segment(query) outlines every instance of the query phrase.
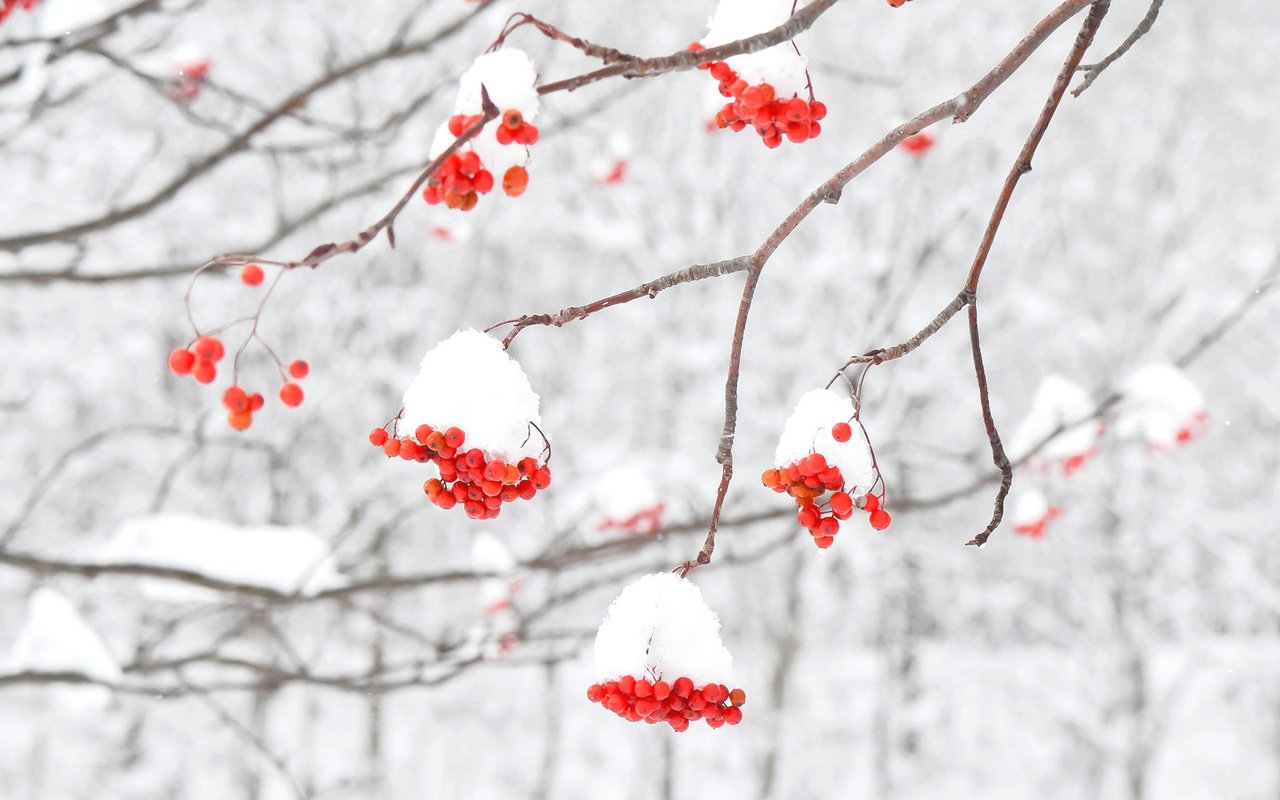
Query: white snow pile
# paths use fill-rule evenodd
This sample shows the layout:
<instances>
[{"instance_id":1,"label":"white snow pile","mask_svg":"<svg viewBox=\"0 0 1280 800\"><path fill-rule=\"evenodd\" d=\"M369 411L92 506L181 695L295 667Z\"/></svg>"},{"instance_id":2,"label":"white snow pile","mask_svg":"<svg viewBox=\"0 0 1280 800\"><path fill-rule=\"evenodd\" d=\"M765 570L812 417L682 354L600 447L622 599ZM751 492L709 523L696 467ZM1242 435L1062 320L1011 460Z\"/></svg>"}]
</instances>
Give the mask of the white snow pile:
<instances>
[{"instance_id":1,"label":"white snow pile","mask_svg":"<svg viewBox=\"0 0 1280 800\"><path fill-rule=\"evenodd\" d=\"M522 580L510 576L514 573L518 563L507 547L495 536L489 533L480 533L472 540L471 559L473 568L480 572L495 573L498 577L483 578L479 583L479 595L480 605L486 617L494 617L512 608L514 598L522 586Z\"/></svg>"},{"instance_id":2,"label":"white snow pile","mask_svg":"<svg viewBox=\"0 0 1280 800\"><path fill-rule=\"evenodd\" d=\"M533 62L527 54L518 48L504 47L496 51L479 56L459 79L459 88L454 107L454 115L477 116L483 114L482 85L500 113L513 109L518 110L526 122L533 122L538 115L540 106L536 83L537 73ZM515 143L504 145L498 143L494 132L499 121L492 122L470 143L486 168L499 180L511 166L523 166L528 162L529 152L526 146ZM448 131L447 121L437 130L429 155L434 158L444 151L457 138Z\"/></svg>"},{"instance_id":3,"label":"white snow pile","mask_svg":"<svg viewBox=\"0 0 1280 800\"><path fill-rule=\"evenodd\" d=\"M700 42L707 48L732 42L766 32L786 22L791 16L792 0L720 0L708 24L708 32ZM806 59L796 51L789 41L758 52L730 57L725 61L737 75L749 85L771 84L779 98L798 96L807 91Z\"/></svg>"},{"instance_id":4,"label":"white snow pile","mask_svg":"<svg viewBox=\"0 0 1280 800\"><path fill-rule=\"evenodd\" d=\"M106 0L47 0L36 7L40 15L40 30L43 37L56 37L77 31L103 20L122 8L124 4L121 0L110 2Z\"/></svg>"},{"instance_id":5,"label":"white snow pile","mask_svg":"<svg viewBox=\"0 0 1280 800\"><path fill-rule=\"evenodd\" d=\"M1011 459L1018 460L1030 455L1037 445L1061 426L1071 425L1050 441L1039 451L1038 458L1069 461L1093 453L1101 434L1100 424L1092 419L1096 405L1086 390L1062 375L1050 374L1043 379L1032 397L1031 408L1015 430L1009 442L1008 452Z\"/></svg>"},{"instance_id":6,"label":"white snow pile","mask_svg":"<svg viewBox=\"0 0 1280 800\"><path fill-rule=\"evenodd\" d=\"M284 593L299 591L306 596L345 585L345 579L338 571L327 542L316 534L303 528L268 525L240 526L184 514L161 514L124 521L102 556L107 563L140 564L193 571L214 579L272 589ZM211 598L212 592L161 578L143 583L143 592L154 598L178 601L196 601Z\"/></svg>"},{"instance_id":7,"label":"white snow pile","mask_svg":"<svg viewBox=\"0 0 1280 800\"><path fill-rule=\"evenodd\" d=\"M1205 397L1198 387L1175 365L1158 363L1144 366L1131 373L1122 385L1122 398L1118 413L1117 428L1120 435L1131 438L1143 438L1152 448L1165 449L1186 442L1206 432L1207 416Z\"/></svg>"},{"instance_id":8,"label":"white snow pile","mask_svg":"<svg viewBox=\"0 0 1280 800\"><path fill-rule=\"evenodd\" d=\"M499 340L470 328L454 334L428 351L421 361L419 372L411 382L403 397L402 429L412 432L423 423L440 430L458 426L465 434L464 449L480 448L490 460L496 457L513 464L527 455L542 461L546 444L535 426L540 426L539 400L520 365L506 353Z\"/></svg>"},{"instance_id":9,"label":"white snow pile","mask_svg":"<svg viewBox=\"0 0 1280 800\"><path fill-rule=\"evenodd\" d=\"M784 468L815 452L821 452L829 465L838 467L851 494L866 495L876 480L869 444L859 425L853 421L854 411L852 400L829 389L814 389L802 395L784 427L775 452L774 467ZM848 442L838 442L831 436L831 427L840 422L850 423L853 435Z\"/></svg>"},{"instance_id":10,"label":"white snow pile","mask_svg":"<svg viewBox=\"0 0 1280 800\"><path fill-rule=\"evenodd\" d=\"M1050 505L1045 495L1039 489L1028 489L1019 493L1014 500L1012 518L1015 532L1034 538L1041 538L1044 534L1047 524L1061 514L1061 508Z\"/></svg>"},{"instance_id":11,"label":"white snow pile","mask_svg":"<svg viewBox=\"0 0 1280 800\"><path fill-rule=\"evenodd\" d=\"M734 685L732 674L732 657L720 641L720 621L707 606L700 591L693 583L672 573L656 573L641 578L629 585L612 603L597 633L594 650L597 682L602 683L627 676L672 682L686 676L698 687L708 684Z\"/></svg>"},{"instance_id":12,"label":"white snow pile","mask_svg":"<svg viewBox=\"0 0 1280 800\"><path fill-rule=\"evenodd\" d=\"M39 588L29 597L25 622L6 661L5 671L9 673L26 672L60 672L81 674L96 680L112 683L119 681L122 674L119 664L102 638L89 624L66 597L51 588Z\"/></svg>"}]
</instances>

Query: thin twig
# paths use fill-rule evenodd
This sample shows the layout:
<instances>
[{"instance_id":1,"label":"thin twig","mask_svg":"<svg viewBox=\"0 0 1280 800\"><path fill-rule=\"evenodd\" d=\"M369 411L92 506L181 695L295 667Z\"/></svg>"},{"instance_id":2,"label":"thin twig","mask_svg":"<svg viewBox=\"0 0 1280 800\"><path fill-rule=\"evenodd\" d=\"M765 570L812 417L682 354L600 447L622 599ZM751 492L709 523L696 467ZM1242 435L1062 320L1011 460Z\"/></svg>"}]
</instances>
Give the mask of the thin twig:
<instances>
[{"instance_id":1,"label":"thin twig","mask_svg":"<svg viewBox=\"0 0 1280 800\"><path fill-rule=\"evenodd\" d=\"M1078 97L1091 86L1098 76L1112 64L1128 52L1134 44L1149 32L1154 24L1161 10L1164 0L1152 0L1147 13L1134 30L1124 41L1120 46L1098 63L1089 65L1082 65L1079 69L1084 72L1085 76L1081 82L1072 92L1073 96Z\"/></svg>"}]
</instances>

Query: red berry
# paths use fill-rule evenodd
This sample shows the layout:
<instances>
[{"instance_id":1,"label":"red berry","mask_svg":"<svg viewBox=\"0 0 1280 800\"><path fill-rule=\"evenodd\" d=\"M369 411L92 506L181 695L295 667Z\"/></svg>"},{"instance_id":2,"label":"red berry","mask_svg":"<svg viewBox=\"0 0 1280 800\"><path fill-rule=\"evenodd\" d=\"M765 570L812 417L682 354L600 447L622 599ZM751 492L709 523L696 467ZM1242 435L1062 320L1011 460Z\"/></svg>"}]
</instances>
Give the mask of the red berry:
<instances>
[{"instance_id":1,"label":"red berry","mask_svg":"<svg viewBox=\"0 0 1280 800\"><path fill-rule=\"evenodd\" d=\"M817 121L825 118L827 111L826 105L819 101L814 101L809 106L809 113L810 119Z\"/></svg>"},{"instance_id":2,"label":"red berry","mask_svg":"<svg viewBox=\"0 0 1280 800\"><path fill-rule=\"evenodd\" d=\"M686 677L681 677L676 680L673 685L673 689L675 694L682 698L688 698L692 693L694 688L692 680Z\"/></svg>"},{"instance_id":3,"label":"red berry","mask_svg":"<svg viewBox=\"0 0 1280 800\"><path fill-rule=\"evenodd\" d=\"M724 710L723 717L724 721L729 725L737 725L742 719L742 710L734 705Z\"/></svg>"},{"instance_id":4,"label":"red berry","mask_svg":"<svg viewBox=\"0 0 1280 800\"><path fill-rule=\"evenodd\" d=\"M247 412L249 408L249 395L240 387L234 385L225 390L222 399L224 406L230 411L234 413Z\"/></svg>"},{"instance_id":5,"label":"red berry","mask_svg":"<svg viewBox=\"0 0 1280 800\"><path fill-rule=\"evenodd\" d=\"M388 438L383 444L383 449L386 456L390 457L394 457L398 455L400 450L401 444L400 440L395 438Z\"/></svg>"},{"instance_id":6,"label":"red berry","mask_svg":"<svg viewBox=\"0 0 1280 800\"><path fill-rule=\"evenodd\" d=\"M502 115L502 125L507 128L513 131L520 129L524 123L523 117L520 111L515 109L509 109Z\"/></svg>"},{"instance_id":7,"label":"red berry","mask_svg":"<svg viewBox=\"0 0 1280 800\"><path fill-rule=\"evenodd\" d=\"M653 684L653 695L656 700L661 701L665 701L670 695L672 691L671 685L665 681L659 680Z\"/></svg>"},{"instance_id":8,"label":"red berry","mask_svg":"<svg viewBox=\"0 0 1280 800\"><path fill-rule=\"evenodd\" d=\"M286 406L295 407L299 405L303 402L304 396L301 387L294 383L285 383L281 388L279 392L280 399Z\"/></svg>"},{"instance_id":9,"label":"red berry","mask_svg":"<svg viewBox=\"0 0 1280 800\"><path fill-rule=\"evenodd\" d=\"M737 707L744 705L746 697L745 691L740 688L736 688L729 692L728 699L732 706Z\"/></svg>"},{"instance_id":10,"label":"red berry","mask_svg":"<svg viewBox=\"0 0 1280 800\"><path fill-rule=\"evenodd\" d=\"M216 377L216 368L211 361L203 360L198 360L192 369L191 374L199 383L206 384L211 383Z\"/></svg>"},{"instance_id":11,"label":"red berry","mask_svg":"<svg viewBox=\"0 0 1280 800\"><path fill-rule=\"evenodd\" d=\"M305 378L309 373L309 364L303 360L295 360L289 364L288 369L289 376L299 380Z\"/></svg>"},{"instance_id":12,"label":"red berry","mask_svg":"<svg viewBox=\"0 0 1280 800\"><path fill-rule=\"evenodd\" d=\"M535 488L540 491L547 489L551 483L550 469L544 465L536 470L532 478L532 482Z\"/></svg>"},{"instance_id":13,"label":"red berry","mask_svg":"<svg viewBox=\"0 0 1280 800\"><path fill-rule=\"evenodd\" d=\"M873 494L867 494L864 499L864 510L870 513L874 512L880 507L879 498Z\"/></svg>"},{"instance_id":14,"label":"red berry","mask_svg":"<svg viewBox=\"0 0 1280 800\"><path fill-rule=\"evenodd\" d=\"M828 549L833 543L835 538L827 536L814 537L814 543L821 549Z\"/></svg>"},{"instance_id":15,"label":"red berry","mask_svg":"<svg viewBox=\"0 0 1280 800\"><path fill-rule=\"evenodd\" d=\"M455 496L446 492L439 495L434 499L437 506L443 509L447 510L454 507L458 502Z\"/></svg>"},{"instance_id":16,"label":"red berry","mask_svg":"<svg viewBox=\"0 0 1280 800\"><path fill-rule=\"evenodd\" d=\"M240 279L245 285L252 286L257 286L263 283L264 277L264 271L259 265L251 263L245 265L241 272Z\"/></svg>"},{"instance_id":17,"label":"red berry","mask_svg":"<svg viewBox=\"0 0 1280 800\"><path fill-rule=\"evenodd\" d=\"M238 431L246 430L252 423L252 414L246 411L235 412L230 414L228 420L231 427Z\"/></svg>"},{"instance_id":18,"label":"red berry","mask_svg":"<svg viewBox=\"0 0 1280 800\"><path fill-rule=\"evenodd\" d=\"M890 526L891 520L890 514L882 509L878 509L871 513L869 520L872 527L877 530L883 530Z\"/></svg>"},{"instance_id":19,"label":"red berry","mask_svg":"<svg viewBox=\"0 0 1280 800\"><path fill-rule=\"evenodd\" d=\"M831 431L832 437L838 442L848 442L852 435L852 428L848 423L840 422L831 427Z\"/></svg>"},{"instance_id":20,"label":"red berry","mask_svg":"<svg viewBox=\"0 0 1280 800\"><path fill-rule=\"evenodd\" d=\"M798 520L802 527L809 529L814 529L820 524L820 515L816 507L808 505L798 511Z\"/></svg>"},{"instance_id":21,"label":"red berry","mask_svg":"<svg viewBox=\"0 0 1280 800\"><path fill-rule=\"evenodd\" d=\"M488 481L499 482L505 479L506 473L506 464L500 461L496 460L487 463L484 469L484 476Z\"/></svg>"},{"instance_id":22,"label":"red berry","mask_svg":"<svg viewBox=\"0 0 1280 800\"><path fill-rule=\"evenodd\" d=\"M171 371L178 375L186 375L190 373L196 361L196 357L194 353L184 348L176 348L169 353L168 360L168 365Z\"/></svg>"},{"instance_id":23,"label":"red berry","mask_svg":"<svg viewBox=\"0 0 1280 800\"><path fill-rule=\"evenodd\" d=\"M473 176L473 184L478 193L485 194L492 190L494 183L494 176L487 170L480 170Z\"/></svg>"},{"instance_id":24,"label":"red berry","mask_svg":"<svg viewBox=\"0 0 1280 800\"><path fill-rule=\"evenodd\" d=\"M191 349L197 359L202 361L217 362L223 357L225 353L223 345L216 337L206 336L200 336L193 344Z\"/></svg>"},{"instance_id":25,"label":"red berry","mask_svg":"<svg viewBox=\"0 0 1280 800\"><path fill-rule=\"evenodd\" d=\"M249 411L254 412L261 410L265 404L265 399L261 393L256 392L249 396Z\"/></svg>"},{"instance_id":26,"label":"red berry","mask_svg":"<svg viewBox=\"0 0 1280 800\"><path fill-rule=\"evenodd\" d=\"M433 432L430 426L424 424L418 426L415 431L415 438L424 445L427 445L429 438Z\"/></svg>"},{"instance_id":27,"label":"red berry","mask_svg":"<svg viewBox=\"0 0 1280 800\"><path fill-rule=\"evenodd\" d=\"M837 492L831 496L829 503L832 511L837 518L846 519L852 512L854 506L851 496L844 492Z\"/></svg>"}]
</instances>

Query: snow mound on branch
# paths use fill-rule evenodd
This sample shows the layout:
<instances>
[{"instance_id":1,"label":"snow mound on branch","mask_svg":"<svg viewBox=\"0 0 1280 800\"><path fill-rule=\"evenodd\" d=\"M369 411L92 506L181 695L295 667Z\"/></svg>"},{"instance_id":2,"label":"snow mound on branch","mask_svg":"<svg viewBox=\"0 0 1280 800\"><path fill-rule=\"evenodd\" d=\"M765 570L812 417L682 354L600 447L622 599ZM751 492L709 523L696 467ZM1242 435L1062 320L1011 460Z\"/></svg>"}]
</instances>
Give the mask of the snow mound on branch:
<instances>
[{"instance_id":1,"label":"snow mound on branch","mask_svg":"<svg viewBox=\"0 0 1280 800\"><path fill-rule=\"evenodd\" d=\"M629 585L612 603L597 633L594 647L596 678L601 683L627 676L672 682L679 677L687 677L697 686L713 683L732 685L732 657L720 641L720 621L707 606L697 585L672 573L656 573L641 578Z\"/></svg>"},{"instance_id":2,"label":"snow mound on branch","mask_svg":"<svg viewBox=\"0 0 1280 800\"><path fill-rule=\"evenodd\" d=\"M708 48L736 41L769 31L786 22L791 16L792 0L721 0L708 24L708 32L700 42ZM758 52L730 57L725 61L736 74L750 85L771 84L779 97L785 98L807 92L808 78L806 71L807 60L797 52L789 41Z\"/></svg>"},{"instance_id":3,"label":"snow mound on branch","mask_svg":"<svg viewBox=\"0 0 1280 800\"><path fill-rule=\"evenodd\" d=\"M660 529L666 505L656 486L644 471L631 466L621 466L610 469L598 478L592 487L590 521L588 537L594 539L603 538L613 535L653 535Z\"/></svg>"},{"instance_id":4,"label":"snow mound on branch","mask_svg":"<svg viewBox=\"0 0 1280 800\"><path fill-rule=\"evenodd\" d=\"M533 62L527 54L517 48L506 47L478 57L460 78L453 114L474 116L483 114L482 85L500 113L512 109L518 109L526 122L532 122L539 113L540 105L536 87L537 73ZM499 121L495 119L470 144L488 170L500 181L511 166L525 166L529 157L528 147L517 144L500 145L495 138L494 130ZM447 121L438 128L430 150L430 157L434 158L444 151L457 138L449 132Z\"/></svg>"},{"instance_id":5,"label":"snow mound on branch","mask_svg":"<svg viewBox=\"0 0 1280 800\"><path fill-rule=\"evenodd\" d=\"M98 22L110 16L125 5L121 0L112 3L105 0L46 0L36 8L42 9L39 28L43 37L56 37L82 29Z\"/></svg>"},{"instance_id":6,"label":"snow mound on branch","mask_svg":"<svg viewBox=\"0 0 1280 800\"><path fill-rule=\"evenodd\" d=\"M1061 509L1056 506L1051 506L1046 496L1039 489L1028 489L1018 494L1014 500L1012 518L1015 532L1033 538L1043 537L1047 524L1061 514Z\"/></svg>"},{"instance_id":7,"label":"snow mound on branch","mask_svg":"<svg viewBox=\"0 0 1280 800\"><path fill-rule=\"evenodd\" d=\"M29 597L26 619L6 663L6 672L64 672L81 674L98 681L117 682L122 676L121 668L102 638L89 624L66 597L51 588L39 588Z\"/></svg>"},{"instance_id":8,"label":"snow mound on branch","mask_svg":"<svg viewBox=\"0 0 1280 800\"><path fill-rule=\"evenodd\" d=\"M107 563L126 563L187 570L215 579L269 589L284 593L299 591L305 596L345 585L345 578L338 572L327 542L316 534L303 528L266 525L242 526L181 514L162 514L125 521L105 550L104 559ZM153 579L143 584L144 592L153 598L177 601L199 601L215 596L209 591L162 579Z\"/></svg>"},{"instance_id":9,"label":"snow mound on branch","mask_svg":"<svg viewBox=\"0 0 1280 800\"><path fill-rule=\"evenodd\" d=\"M1205 397L1198 387L1178 368L1171 364L1150 364L1136 370L1122 383L1122 399L1117 422L1118 433L1126 437L1141 438L1154 448L1163 449L1184 443L1204 432L1207 418Z\"/></svg>"},{"instance_id":10,"label":"snow mound on branch","mask_svg":"<svg viewBox=\"0 0 1280 800\"><path fill-rule=\"evenodd\" d=\"M506 546L495 535L488 533L479 533L473 540L471 550L471 558L473 567L478 571L506 574L514 571L517 561Z\"/></svg>"},{"instance_id":11,"label":"snow mound on branch","mask_svg":"<svg viewBox=\"0 0 1280 800\"><path fill-rule=\"evenodd\" d=\"M854 420L854 408L851 398L842 396L829 389L814 389L802 395L784 427L775 452L774 467L783 468L815 452L822 453L828 464L838 467L851 493L863 495L875 484L876 476L869 444L860 426ZM838 442L831 436L831 427L840 422L850 422L853 434L848 442Z\"/></svg>"},{"instance_id":12,"label":"snow mound on branch","mask_svg":"<svg viewBox=\"0 0 1280 800\"><path fill-rule=\"evenodd\" d=\"M1067 378L1051 373L1042 380L1032 398L1030 410L1015 430L1008 448L1009 456L1015 461L1029 456L1037 445L1061 426L1073 423L1079 423L1063 430L1043 447L1038 454L1042 458L1067 460L1090 453L1094 450L1100 435L1099 424L1092 419L1096 406L1087 391Z\"/></svg>"},{"instance_id":13,"label":"snow mound on branch","mask_svg":"<svg viewBox=\"0 0 1280 800\"><path fill-rule=\"evenodd\" d=\"M458 427L465 433L464 449L480 448L488 458L499 457L510 464L528 455L542 461L546 444L535 426L540 426L539 399L518 363L509 356L497 339L470 328L454 334L428 351L421 361L419 372L411 382L403 397L402 427L410 433L424 423L435 429Z\"/></svg>"}]
</instances>

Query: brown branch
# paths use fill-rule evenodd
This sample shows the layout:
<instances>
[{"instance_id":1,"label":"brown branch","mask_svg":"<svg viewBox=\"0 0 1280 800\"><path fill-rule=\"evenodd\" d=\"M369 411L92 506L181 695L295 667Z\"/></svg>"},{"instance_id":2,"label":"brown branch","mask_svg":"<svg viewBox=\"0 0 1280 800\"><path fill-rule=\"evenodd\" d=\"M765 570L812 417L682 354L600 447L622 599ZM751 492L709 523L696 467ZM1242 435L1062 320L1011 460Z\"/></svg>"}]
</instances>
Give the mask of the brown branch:
<instances>
[{"instance_id":1,"label":"brown branch","mask_svg":"<svg viewBox=\"0 0 1280 800\"><path fill-rule=\"evenodd\" d=\"M644 283L632 289L617 293L584 305L569 307L551 314L526 315L496 323L485 329L486 333L504 325L513 325L512 329L503 340L504 347L508 347L518 334L526 328L533 326L545 326L560 327L571 322L584 319L597 312L644 297L655 298L660 292L678 285L745 271L750 266L750 256L743 256L704 265L695 265Z\"/></svg>"},{"instance_id":2,"label":"brown branch","mask_svg":"<svg viewBox=\"0 0 1280 800\"><path fill-rule=\"evenodd\" d=\"M993 461L1001 476L1001 482L994 501L992 515L985 529L966 544L980 547L984 545L992 532L1000 525L1003 517L1005 500L1011 488L1013 476L1012 466L1004 450L991 410L988 384L981 350L976 298L969 301L968 314L971 349L983 420L991 451Z\"/></svg>"},{"instance_id":3,"label":"brown branch","mask_svg":"<svg viewBox=\"0 0 1280 800\"><path fill-rule=\"evenodd\" d=\"M1152 0L1146 14L1131 34L1125 39L1123 43L1101 61L1095 64L1079 66L1079 70L1084 72L1085 76L1081 82L1072 92L1073 96L1078 97L1091 86L1098 76L1112 64L1128 52L1134 44L1149 32L1154 24L1160 12L1164 0Z\"/></svg>"},{"instance_id":4,"label":"brown branch","mask_svg":"<svg viewBox=\"0 0 1280 800\"><path fill-rule=\"evenodd\" d=\"M212 170L224 161L247 148L253 138L304 106L311 96L324 89L381 63L418 54L427 50L461 30L481 13L485 7L479 6L429 37L409 43L393 42L390 46L328 73L295 92L221 147L188 166L184 171L143 199L95 218L53 229L9 236L0 238L0 251L18 251L35 245L72 239L115 226L146 214L170 201L185 187Z\"/></svg>"}]
</instances>

